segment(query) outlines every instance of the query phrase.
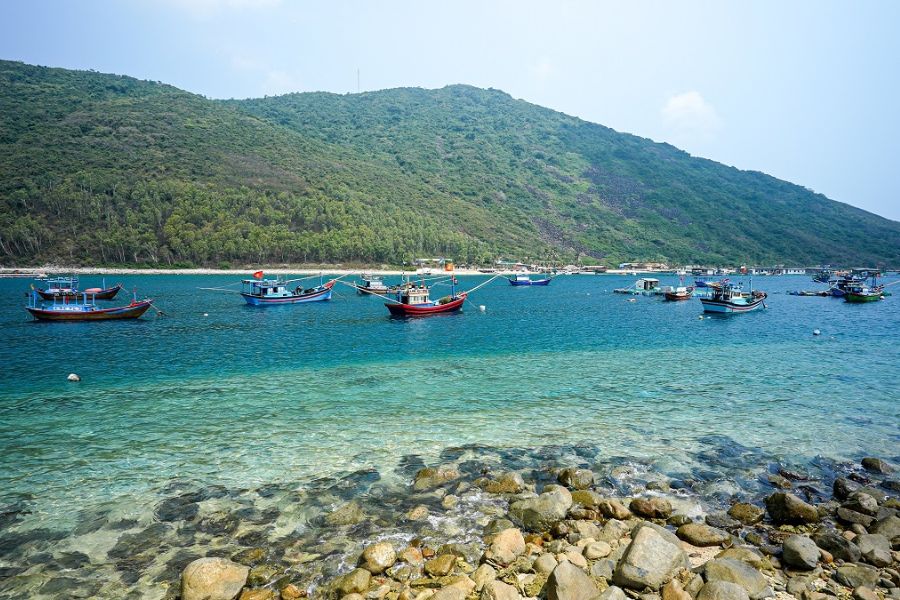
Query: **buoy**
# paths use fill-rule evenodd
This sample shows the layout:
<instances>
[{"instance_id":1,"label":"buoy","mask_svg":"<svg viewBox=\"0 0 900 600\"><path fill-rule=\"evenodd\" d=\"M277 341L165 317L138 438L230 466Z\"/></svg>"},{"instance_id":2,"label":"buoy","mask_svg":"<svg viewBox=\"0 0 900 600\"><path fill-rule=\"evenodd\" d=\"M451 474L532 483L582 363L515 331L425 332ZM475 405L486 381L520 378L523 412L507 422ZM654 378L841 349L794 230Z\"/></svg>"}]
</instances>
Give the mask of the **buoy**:
<instances>
[{"instance_id":1,"label":"buoy","mask_svg":"<svg viewBox=\"0 0 900 600\"><path fill-rule=\"evenodd\" d=\"M205 317L208 317L209 316L208 313L203 313L204 318Z\"/></svg>"},{"instance_id":2,"label":"buoy","mask_svg":"<svg viewBox=\"0 0 900 600\"><path fill-rule=\"evenodd\" d=\"M704 319L703 315L699 315L701 316L698 316L698 320L702 320Z\"/></svg>"},{"instance_id":3,"label":"buoy","mask_svg":"<svg viewBox=\"0 0 900 600\"><path fill-rule=\"evenodd\" d=\"M630 299L629 298L628 302L634 302L638 301L634 298Z\"/></svg>"},{"instance_id":4,"label":"buoy","mask_svg":"<svg viewBox=\"0 0 900 600\"><path fill-rule=\"evenodd\" d=\"M486 306L484 305L479 305L479 309L481 312L485 312L486 310Z\"/></svg>"},{"instance_id":5,"label":"buoy","mask_svg":"<svg viewBox=\"0 0 900 600\"><path fill-rule=\"evenodd\" d=\"M820 335L821 333L819 329L815 329L813 332L813 335L816 336Z\"/></svg>"},{"instance_id":6,"label":"buoy","mask_svg":"<svg viewBox=\"0 0 900 600\"><path fill-rule=\"evenodd\" d=\"M67 380L71 382L77 382L81 380L80 376L74 373L71 373L67 376Z\"/></svg>"}]
</instances>

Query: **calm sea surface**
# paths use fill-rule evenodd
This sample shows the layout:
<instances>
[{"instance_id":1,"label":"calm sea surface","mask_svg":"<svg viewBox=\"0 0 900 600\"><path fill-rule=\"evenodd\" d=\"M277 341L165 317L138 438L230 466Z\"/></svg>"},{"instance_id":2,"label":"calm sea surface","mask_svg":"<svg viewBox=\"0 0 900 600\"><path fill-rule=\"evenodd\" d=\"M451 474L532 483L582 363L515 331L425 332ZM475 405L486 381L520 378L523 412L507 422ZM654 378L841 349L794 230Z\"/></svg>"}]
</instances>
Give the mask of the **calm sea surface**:
<instances>
[{"instance_id":1,"label":"calm sea surface","mask_svg":"<svg viewBox=\"0 0 900 600\"><path fill-rule=\"evenodd\" d=\"M198 290L233 283L236 278L219 276L108 276L154 298L166 315L133 322L36 324L23 309L27 280L1 280L0 413L0 507L16 507L18 531L36 528L70 531L88 510L125 505L134 514L151 511L171 481L238 488L303 483L369 469L385 481L409 477L401 468L413 456L427 464L439 463L448 448L474 444L501 449L559 448L561 459L573 448L591 448L588 461L635 460L672 474L729 468L729 457L750 454L798 465L900 454L900 295L867 305L851 305L837 299L787 296L785 290L822 288L807 277L756 278L755 285L770 292L767 310L741 315L700 319L700 302L666 303L659 299L612 294L613 288L631 284L637 277L561 276L547 288L513 288L501 279L476 292L462 313L414 320L391 319L381 301L339 286L332 302L251 309L237 295ZM462 288L471 287L485 278L462 277ZM101 278L83 277L84 287L99 285ZM83 377L79 384L65 381L72 371Z\"/></svg>"}]
</instances>

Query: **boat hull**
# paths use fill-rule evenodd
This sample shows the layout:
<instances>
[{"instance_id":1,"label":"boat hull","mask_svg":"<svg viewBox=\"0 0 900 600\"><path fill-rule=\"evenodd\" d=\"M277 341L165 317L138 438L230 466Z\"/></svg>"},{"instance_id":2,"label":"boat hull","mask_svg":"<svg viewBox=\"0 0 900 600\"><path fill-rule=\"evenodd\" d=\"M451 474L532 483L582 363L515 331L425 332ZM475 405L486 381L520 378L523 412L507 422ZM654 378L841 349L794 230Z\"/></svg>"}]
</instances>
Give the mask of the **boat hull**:
<instances>
[{"instance_id":1,"label":"boat hull","mask_svg":"<svg viewBox=\"0 0 900 600\"><path fill-rule=\"evenodd\" d=\"M844 301L851 303L863 303L874 302L880 300L882 296L882 292L875 293L863 294L848 292L844 296Z\"/></svg>"},{"instance_id":2,"label":"boat hull","mask_svg":"<svg viewBox=\"0 0 900 600\"><path fill-rule=\"evenodd\" d=\"M67 290L54 292L43 290L35 290L42 299L47 300L51 300L61 298L73 298L75 299L82 298L86 292L88 297L93 300L112 300L123 287L120 283L118 285L95 292Z\"/></svg>"},{"instance_id":3,"label":"boat hull","mask_svg":"<svg viewBox=\"0 0 900 600\"><path fill-rule=\"evenodd\" d=\"M546 286L550 284L551 278L546 278L548 279L523 281L514 280L510 279L509 281L510 285L515 286Z\"/></svg>"},{"instance_id":4,"label":"boat hull","mask_svg":"<svg viewBox=\"0 0 900 600\"><path fill-rule=\"evenodd\" d=\"M745 304L742 304L726 301L701 298L700 300L703 306L704 312L724 314L729 314L749 312L757 309L763 306L765 297L761 297Z\"/></svg>"},{"instance_id":5,"label":"boat hull","mask_svg":"<svg viewBox=\"0 0 900 600\"><path fill-rule=\"evenodd\" d=\"M55 310L43 308L31 307L25 307L36 319L46 321L92 321L138 319L151 307L152 301L147 300L120 307L87 311L71 310Z\"/></svg>"},{"instance_id":6,"label":"boat hull","mask_svg":"<svg viewBox=\"0 0 900 600\"><path fill-rule=\"evenodd\" d=\"M461 309L466 298L466 294L461 294L458 298L449 302L442 304L416 305L412 304L392 303L385 303L392 316L405 317L426 316L457 311Z\"/></svg>"},{"instance_id":7,"label":"boat hull","mask_svg":"<svg viewBox=\"0 0 900 600\"><path fill-rule=\"evenodd\" d=\"M690 300L692 296L692 293L675 293L667 292L663 295L666 301L683 301Z\"/></svg>"},{"instance_id":8,"label":"boat hull","mask_svg":"<svg viewBox=\"0 0 900 600\"><path fill-rule=\"evenodd\" d=\"M265 298L242 292L241 295L250 306L268 306L293 304L322 301L330 300L332 295L332 290L330 286L328 288L307 294L278 298Z\"/></svg>"}]
</instances>

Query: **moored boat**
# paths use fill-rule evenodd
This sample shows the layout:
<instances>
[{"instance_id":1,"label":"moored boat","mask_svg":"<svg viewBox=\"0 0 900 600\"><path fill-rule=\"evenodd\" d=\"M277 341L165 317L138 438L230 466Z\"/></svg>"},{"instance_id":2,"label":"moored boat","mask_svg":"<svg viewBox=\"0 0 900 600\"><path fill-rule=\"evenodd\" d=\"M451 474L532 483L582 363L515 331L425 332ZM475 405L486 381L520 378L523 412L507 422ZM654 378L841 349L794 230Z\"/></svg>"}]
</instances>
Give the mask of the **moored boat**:
<instances>
[{"instance_id":1,"label":"moored boat","mask_svg":"<svg viewBox=\"0 0 900 600\"><path fill-rule=\"evenodd\" d=\"M352 284L356 289L358 294L363 295L391 295L395 294L400 290L400 286L387 286L379 276L361 275L361 282Z\"/></svg>"},{"instance_id":2,"label":"moored boat","mask_svg":"<svg viewBox=\"0 0 900 600\"><path fill-rule=\"evenodd\" d=\"M882 299L884 294L884 286L876 283L877 280L873 277L873 284L870 286L863 281L852 284L846 287L844 291L844 301L852 303L861 303L874 302Z\"/></svg>"},{"instance_id":3,"label":"moored boat","mask_svg":"<svg viewBox=\"0 0 900 600\"><path fill-rule=\"evenodd\" d=\"M673 289L670 289L664 292L664 297L666 301L682 301L689 300L693 295L694 290L690 287L679 286Z\"/></svg>"},{"instance_id":4,"label":"moored boat","mask_svg":"<svg viewBox=\"0 0 900 600\"><path fill-rule=\"evenodd\" d=\"M52 300L55 298L79 298L83 293L87 293L94 300L112 300L122 288L123 284L117 284L108 288L105 287L105 279L102 287L96 288L89 288L82 290L78 289L79 281L76 275L70 276L62 276L46 279L47 284L46 288L35 290L40 297L45 300Z\"/></svg>"},{"instance_id":5,"label":"moored boat","mask_svg":"<svg viewBox=\"0 0 900 600\"><path fill-rule=\"evenodd\" d=\"M661 295L665 293L664 289L660 287L660 283L658 279L654 278L643 278L636 281L631 287L613 289L614 293L637 295Z\"/></svg>"},{"instance_id":6,"label":"moored boat","mask_svg":"<svg viewBox=\"0 0 900 600\"><path fill-rule=\"evenodd\" d=\"M764 302L767 297L766 292L758 291L743 292L740 287L727 281L709 285L713 292L707 297L701 297L700 300L703 306L704 312L727 314L749 312L765 306Z\"/></svg>"},{"instance_id":7,"label":"moored boat","mask_svg":"<svg viewBox=\"0 0 900 600\"><path fill-rule=\"evenodd\" d=\"M461 309L467 296L467 292L456 293L452 289L451 294L434 301L430 299L430 289L424 285L408 285L399 291L396 302L384 302L392 316L424 316L457 311Z\"/></svg>"},{"instance_id":8,"label":"moored boat","mask_svg":"<svg viewBox=\"0 0 900 600\"><path fill-rule=\"evenodd\" d=\"M300 285L291 290L288 284L292 282L280 278L270 279L264 279L261 271L254 274L254 279L242 280L242 289L240 293L249 306L264 306L293 304L329 300L332 295L332 291L335 281L334 279L322 284L320 276L320 285L305 289Z\"/></svg>"},{"instance_id":9,"label":"moored boat","mask_svg":"<svg viewBox=\"0 0 900 600\"><path fill-rule=\"evenodd\" d=\"M512 286L548 286L553 277L546 277L542 279L533 279L526 273L516 273L513 277L507 278L509 282Z\"/></svg>"},{"instance_id":10,"label":"moored boat","mask_svg":"<svg viewBox=\"0 0 900 600\"><path fill-rule=\"evenodd\" d=\"M90 294L83 292L81 298L71 298L67 296L54 297L52 304L43 304L38 302L39 294L35 291L31 296L31 301L26 309L36 320L53 321L90 321L136 319L142 316L152 305L152 299L139 300L135 299L128 305L119 307L99 308Z\"/></svg>"}]
</instances>

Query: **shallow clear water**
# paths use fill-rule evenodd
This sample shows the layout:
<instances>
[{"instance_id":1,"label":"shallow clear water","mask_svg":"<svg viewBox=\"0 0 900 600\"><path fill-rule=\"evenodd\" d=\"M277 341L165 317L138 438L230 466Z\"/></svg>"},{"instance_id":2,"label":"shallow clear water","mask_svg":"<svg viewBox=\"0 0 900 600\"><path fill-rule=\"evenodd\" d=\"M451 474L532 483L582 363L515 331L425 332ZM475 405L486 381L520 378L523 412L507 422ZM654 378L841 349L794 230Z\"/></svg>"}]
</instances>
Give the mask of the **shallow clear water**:
<instances>
[{"instance_id":1,"label":"shallow clear water","mask_svg":"<svg viewBox=\"0 0 900 600\"><path fill-rule=\"evenodd\" d=\"M755 285L770 292L767 311L702 319L699 300L679 303L611 294L637 277L561 276L548 287L514 288L501 279L478 291L462 313L412 320L390 319L380 300L340 286L331 302L267 308L247 308L237 295L197 290L234 282L222 276L125 276L115 279L154 297L167 316L131 322L36 324L23 309L26 281L0 280L0 316L5 340L0 352L0 506L23 508L15 524L19 531L42 528L67 532L84 520L84 512L108 510L146 520L174 480L200 488L216 485L243 490L274 483L297 488L323 477L338 477L368 468L386 485L408 481L410 457L429 465L443 461L452 446L490 447L511 458L537 449L558 462L636 461L672 475L705 473L754 481L753 470L773 460L808 468L822 460L847 461L867 454L896 455L900 446L899 346L900 296L861 306L835 299L786 296L784 290L821 288L806 277L757 278ZM485 279L462 277L463 289ZM65 381L71 371L83 377L79 384Z\"/></svg>"}]
</instances>

